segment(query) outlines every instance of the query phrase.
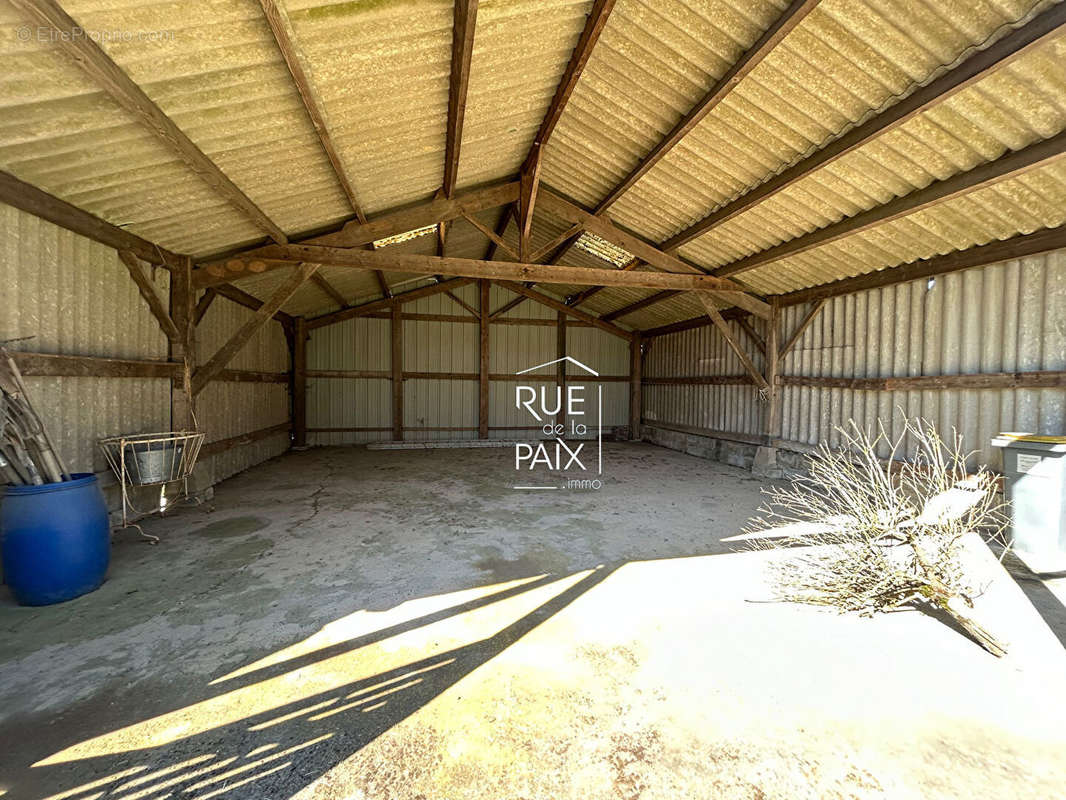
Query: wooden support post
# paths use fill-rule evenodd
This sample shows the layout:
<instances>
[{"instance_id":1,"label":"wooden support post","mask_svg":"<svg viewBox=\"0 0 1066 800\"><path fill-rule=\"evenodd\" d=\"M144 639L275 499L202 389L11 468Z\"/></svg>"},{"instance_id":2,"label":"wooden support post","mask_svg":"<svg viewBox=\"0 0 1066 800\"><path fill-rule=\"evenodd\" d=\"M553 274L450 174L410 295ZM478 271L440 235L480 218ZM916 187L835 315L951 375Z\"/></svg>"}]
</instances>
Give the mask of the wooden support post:
<instances>
[{"instance_id":1,"label":"wooden support post","mask_svg":"<svg viewBox=\"0 0 1066 800\"><path fill-rule=\"evenodd\" d=\"M641 438L642 400L642 338L638 332L630 342L630 382L629 419L630 439L638 442Z\"/></svg>"},{"instance_id":2,"label":"wooden support post","mask_svg":"<svg viewBox=\"0 0 1066 800\"><path fill-rule=\"evenodd\" d=\"M403 331L402 306L398 303L393 303L391 311L391 330L392 352L391 359L392 381L392 426L393 440L402 441L404 437L403 430L404 405L403 362Z\"/></svg>"},{"instance_id":3,"label":"wooden support post","mask_svg":"<svg viewBox=\"0 0 1066 800\"><path fill-rule=\"evenodd\" d=\"M697 292L697 295L703 304L707 314L719 332L726 340L756 384L762 389L769 389L766 380L758 370L750 357L743 348L737 336L733 333L717 308L705 293Z\"/></svg>"},{"instance_id":4,"label":"wooden support post","mask_svg":"<svg viewBox=\"0 0 1066 800\"><path fill-rule=\"evenodd\" d=\"M767 325L767 334L765 342L765 364L768 399L768 407L764 432L770 441L780 436L781 414L781 389L776 382L779 368L779 333L780 309L776 298L771 298L771 315Z\"/></svg>"},{"instance_id":5,"label":"wooden support post","mask_svg":"<svg viewBox=\"0 0 1066 800\"><path fill-rule=\"evenodd\" d=\"M181 265L172 271L170 290L170 316L180 336L170 344L170 360L181 364L181 374L173 380L171 395L171 426L173 430L196 430L195 401L192 385L192 374L196 367L194 293L191 286L192 276L192 260L183 256Z\"/></svg>"},{"instance_id":6,"label":"wooden support post","mask_svg":"<svg viewBox=\"0 0 1066 800\"><path fill-rule=\"evenodd\" d=\"M479 439L487 439L489 426L489 371L490 363L489 359L490 351L490 282L482 279L479 283L480 296L479 307L479 390L478 434Z\"/></svg>"},{"instance_id":7,"label":"wooden support post","mask_svg":"<svg viewBox=\"0 0 1066 800\"><path fill-rule=\"evenodd\" d=\"M560 410L556 420L557 424L563 427L565 437L566 416L565 412L566 404L566 360L560 360L557 365L557 383L561 390L561 401ZM556 359L566 359L566 344L567 314L559 310L557 318L557 338Z\"/></svg>"},{"instance_id":8,"label":"wooden support post","mask_svg":"<svg viewBox=\"0 0 1066 800\"><path fill-rule=\"evenodd\" d=\"M292 427L294 435L293 444L297 447L304 447L307 443L306 385L307 375L307 355L308 335L307 320L303 317L296 317L294 328L294 340L292 366L293 374L293 420Z\"/></svg>"}]
</instances>

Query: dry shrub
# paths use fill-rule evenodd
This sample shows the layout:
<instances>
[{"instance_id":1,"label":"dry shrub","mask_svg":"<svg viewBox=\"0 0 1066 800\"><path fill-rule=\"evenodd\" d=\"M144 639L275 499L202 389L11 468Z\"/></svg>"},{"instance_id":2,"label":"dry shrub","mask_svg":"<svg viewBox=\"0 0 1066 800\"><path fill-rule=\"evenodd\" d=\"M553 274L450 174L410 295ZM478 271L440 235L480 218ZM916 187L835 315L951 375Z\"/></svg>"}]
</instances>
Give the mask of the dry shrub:
<instances>
[{"instance_id":1,"label":"dry shrub","mask_svg":"<svg viewBox=\"0 0 1066 800\"><path fill-rule=\"evenodd\" d=\"M935 607L949 614L984 647L997 656L1005 654L1005 646L966 614L980 588L962 556L962 538L971 531L1001 540L1007 519L996 493L996 476L984 467L970 473L966 466L971 454L962 450L962 438L953 429L950 441L944 441L929 420L906 420L901 433L891 438L880 424L876 435L869 435L853 422L840 429L841 445L834 449L824 442L810 459L809 474L794 478L789 487L767 489L770 499L748 529L759 549L803 548L771 565L773 583L783 600L825 605L866 614L909 606ZM903 459L908 442L913 454ZM887 462L876 454L888 450Z\"/></svg>"}]
</instances>

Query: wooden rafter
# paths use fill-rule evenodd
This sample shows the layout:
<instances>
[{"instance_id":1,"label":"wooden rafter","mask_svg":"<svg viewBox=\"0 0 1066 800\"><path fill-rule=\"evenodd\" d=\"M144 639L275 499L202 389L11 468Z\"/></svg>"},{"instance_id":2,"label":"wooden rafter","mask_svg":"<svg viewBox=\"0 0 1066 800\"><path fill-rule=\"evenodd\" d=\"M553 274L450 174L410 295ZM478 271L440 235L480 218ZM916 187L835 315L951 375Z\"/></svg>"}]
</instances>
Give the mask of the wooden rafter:
<instances>
[{"instance_id":1,"label":"wooden rafter","mask_svg":"<svg viewBox=\"0 0 1066 800\"><path fill-rule=\"evenodd\" d=\"M206 314L208 310L218 296L217 290L213 288L209 288L204 293L196 304L195 311L193 316L194 324L198 325Z\"/></svg>"},{"instance_id":2,"label":"wooden rafter","mask_svg":"<svg viewBox=\"0 0 1066 800\"><path fill-rule=\"evenodd\" d=\"M623 180L613 187L595 209L595 213L601 213L615 202L673 148L715 108L778 44L793 29L817 6L820 0L794 0L789 6L752 46L733 65L677 124L652 149Z\"/></svg>"},{"instance_id":3,"label":"wooden rafter","mask_svg":"<svg viewBox=\"0 0 1066 800\"><path fill-rule=\"evenodd\" d=\"M495 281L501 286L515 293L594 326L606 332L624 339L629 340L633 337L632 333L610 323L605 322L591 314L568 306L561 301L518 283L510 281Z\"/></svg>"},{"instance_id":4,"label":"wooden rafter","mask_svg":"<svg viewBox=\"0 0 1066 800\"><path fill-rule=\"evenodd\" d=\"M391 299L394 295L385 277L384 273L380 270L376 270L375 274L382 294L385 299Z\"/></svg>"},{"instance_id":5,"label":"wooden rafter","mask_svg":"<svg viewBox=\"0 0 1066 800\"><path fill-rule=\"evenodd\" d=\"M159 264L172 269L179 268L183 262L183 256L170 251L103 220L24 181L0 169L0 201L85 237L119 250L128 250L142 260L152 264Z\"/></svg>"},{"instance_id":6,"label":"wooden rafter","mask_svg":"<svg viewBox=\"0 0 1066 800\"><path fill-rule=\"evenodd\" d=\"M213 189L260 227L276 242L283 243L288 241L284 232L191 141L188 137L104 51L90 36L75 35L82 28L53 0L13 0L14 4L39 23L56 30L56 43L80 68L118 104L149 129Z\"/></svg>"},{"instance_id":7,"label":"wooden rafter","mask_svg":"<svg viewBox=\"0 0 1066 800\"><path fill-rule=\"evenodd\" d=\"M768 389L769 385L741 344L710 297L702 293L698 293L698 297L703 304L707 314L719 332L727 342L755 383L762 389Z\"/></svg>"},{"instance_id":8,"label":"wooden rafter","mask_svg":"<svg viewBox=\"0 0 1066 800\"><path fill-rule=\"evenodd\" d=\"M512 258L519 259L519 254L512 249L501 236L483 224L472 215L463 214L463 218L472 226L488 238L492 244L508 253Z\"/></svg>"},{"instance_id":9,"label":"wooden rafter","mask_svg":"<svg viewBox=\"0 0 1066 800\"><path fill-rule=\"evenodd\" d=\"M624 249L639 260L667 273L705 274L701 270L654 246L642 239L619 228L607 218L589 213L544 187L540 193L540 205L546 212L572 223L583 223L585 230ZM744 291L740 285L735 284L719 293L718 298L767 319L770 312L769 305ZM651 288L682 288L676 285L660 284L641 284L605 280L601 285L641 285ZM632 275L636 276L650 274L642 271L621 269L607 271L619 276ZM560 267L552 269L570 269ZM588 283L581 281L579 285Z\"/></svg>"},{"instance_id":10,"label":"wooden rafter","mask_svg":"<svg viewBox=\"0 0 1066 800\"><path fill-rule=\"evenodd\" d=\"M456 278L436 284L432 284L396 294L391 299L382 299L373 301L309 319L308 328L313 329L341 322L350 319L374 314L385 311L390 311L394 304L404 304L419 299L446 292L471 283L472 279L462 278Z\"/></svg>"},{"instance_id":11,"label":"wooden rafter","mask_svg":"<svg viewBox=\"0 0 1066 800\"><path fill-rule=\"evenodd\" d=\"M304 59L297 44L291 22L285 9L272 0L259 0L265 16L309 118L318 136L320 143L357 219L362 223L366 223L366 218L357 199L355 189L335 147L326 118L325 107L309 75L304 67Z\"/></svg>"},{"instance_id":12,"label":"wooden rafter","mask_svg":"<svg viewBox=\"0 0 1066 800\"><path fill-rule=\"evenodd\" d=\"M674 296L680 293L678 290L663 290L633 303L627 305L601 316L601 318L608 321L621 318L627 315ZM577 305L576 302L571 305Z\"/></svg>"},{"instance_id":13,"label":"wooden rafter","mask_svg":"<svg viewBox=\"0 0 1066 800\"><path fill-rule=\"evenodd\" d=\"M533 261L530 257L530 241L535 205L540 183L540 149L537 149L535 158L524 169L520 176L519 197L517 207L517 215L519 251L518 260L527 261Z\"/></svg>"},{"instance_id":14,"label":"wooden rafter","mask_svg":"<svg viewBox=\"0 0 1066 800\"><path fill-rule=\"evenodd\" d=\"M334 302L342 308L346 307L348 304L344 296L319 272L315 272L310 279L320 290Z\"/></svg>"},{"instance_id":15,"label":"wooden rafter","mask_svg":"<svg viewBox=\"0 0 1066 800\"><path fill-rule=\"evenodd\" d=\"M827 302L827 299L822 299L817 301L804 317L789 338L779 350L777 356L779 361L785 357L793 348L798 342L804 333L821 311Z\"/></svg>"},{"instance_id":16,"label":"wooden rafter","mask_svg":"<svg viewBox=\"0 0 1066 800\"><path fill-rule=\"evenodd\" d=\"M570 58L547 111L535 136L529 152L520 172L528 172L535 161L539 161L540 155L556 127L615 5L616 0L595 0L584 27Z\"/></svg>"},{"instance_id":17,"label":"wooden rafter","mask_svg":"<svg viewBox=\"0 0 1066 800\"><path fill-rule=\"evenodd\" d=\"M317 270L320 265L311 263L298 265L292 273L256 311L252 318L245 322L192 377L192 391L194 395L200 393L204 388L269 320Z\"/></svg>"},{"instance_id":18,"label":"wooden rafter","mask_svg":"<svg viewBox=\"0 0 1066 800\"><path fill-rule=\"evenodd\" d=\"M217 295L257 312L263 305L263 301L248 293L232 285L222 284L213 288ZM293 317L282 311L276 311L273 316L276 320L284 326L289 327L293 326Z\"/></svg>"},{"instance_id":19,"label":"wooden rafter","mask_svg":"<svg viewBox=\"0 0 1066 800\"><path fill-rule=\"evenodd\" d=\"M502 238L506 231L511 219L516 216L515 205L511 203L504 211L500 217L495 230L496 235ZM496 242L491 240L486 250L484 260L494 260L498 249Z\"/></svg>"},{"instance_id":20,"label":"wooden rafter","mask_svg":"<svg viewBox=\"0 0 1066 800\"><path fill-rule=\"evenodd\" d=\"M444 196L450 198L454 192L457 178L468 88L478 5L478 0L454 0L454 16L451 67L443 185Z\"/></svg>"},{"instance_id":21,"label":"wooden rafter","mask_svg":"<svg viewBox=\"0 0 1066 800\"><path fill-rule=\"evenodd\" d=\"M529 255L528 261L535 263L540 261L547 255L555 250L566 242L579 237L584 230L584 226L582 222L577 222L561 234L554 239L547 243L538 250Z\"/></svg>"},{"instance_id":22,"label":"wooden rafter","mask_svg":"<svg viewBox=\"0 0 1066 800\"><path fill-rule=\"evenodd\" d=\"M925 188L897 198L885 204L732 262L714 270L713 274L723 277L735 275L812 249L935 205L1037 169L1066 156L1066 131L1049 139L1044 140L952 177L932 184Z\"/></svg>"},{"instance_id":23,"label":"wooden rafter","mask_svg":"<svg viewBox=\"0 0 1066 800\"><path fill-rule=\"evenodd\" d=\"M746 317L741 317L736 320L738 326L748 337L760 352L765 355L767 351L767 343L763 338L754 328Z\"/></svg>"},{"instance_id":24,"label":"wooden rafter","mask_svg":"<svg viewBox=\"0 0 1066 800\"><path fill-rule=\"evenodd\" d=\"M133 252L121 250L117 253L127 269L139 292L157 321L162 331L171 342L177 342L181 340L181 334L171 317L163 300L159 295L153 283L145 273L141 264Z\"/></svg>"},{"instance_id":25,"label":"wooden rafter","mask_svg":"<svg viewBox=\"0 0 1066 800\"><path fill-rule=\"evenodd\" d=\"M990 243L907 264L795 291L777 296L781 306L789 306L922 279L1017 258L1021 258L1066 248L1066 225Z\"/></svg>"},{"instance_id":26,"label":"wooden rafter","mask_svg":"<svg viewBox=\"0 0 1066 800\"><path fill-rule=\"evenodd\" d=\"M888 132L1015 60L1059 33L1066 24L1066 5L1058 4L990 46L971 55L956 67L825 146L731 202L723 206L661 244L664 249L680 247L762 202L821 168Z\"/></svg>"},{"instance_id":27,"label":"wooden rafter","mask_svg":"<svg viewBox=\"0 0 1066 800\"><path fill-rule=\"evenodd\" d=\"M545 265L432 256L304 245L278 245L262 255L267 260L292 263L313 262L325 265L365 269L379 269L432 276L444 275L495 280L529 281L583 285L609 285L641 288L695 290L710 291L727 295L737 294L736 285L730 280L702 274L637 271L625 272L618 270Z\"/></svg>"},{"instance_id":28,"label":"wooden rafter","mask_svg":"<svg viewBox=\"0 0 1066 800\"><path fill-rule=\"evenodd\" d=\"M645 340L656 338L667 335L708 326L714 324L706 313L694 317L663 325L652 328L639 330L639 332ZM721 316L726 320L734 320L748 313L738 308L730 308L722 311Z\"/></svg>"}]
</instances>

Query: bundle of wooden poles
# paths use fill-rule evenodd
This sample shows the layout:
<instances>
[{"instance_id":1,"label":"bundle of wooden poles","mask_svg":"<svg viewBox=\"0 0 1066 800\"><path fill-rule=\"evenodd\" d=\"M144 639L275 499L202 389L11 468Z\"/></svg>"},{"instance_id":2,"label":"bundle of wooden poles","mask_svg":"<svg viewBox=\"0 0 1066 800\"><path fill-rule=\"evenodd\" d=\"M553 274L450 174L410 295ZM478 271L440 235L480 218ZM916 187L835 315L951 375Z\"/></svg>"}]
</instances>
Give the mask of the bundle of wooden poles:
<instances>
[{"instance_id":1,"label":"bundle of wooden poles","mask_svg":"<svg viewBox=\"0 0 1066 800\"><path fill-rule=\"evenodd\" d=\"M3 482L16 485L38 485L61 482L70 478L55 449L40 418L30 402L24 381L13 358L5 347L0 347L0 478Z\"/></svg>"}]
</instances>

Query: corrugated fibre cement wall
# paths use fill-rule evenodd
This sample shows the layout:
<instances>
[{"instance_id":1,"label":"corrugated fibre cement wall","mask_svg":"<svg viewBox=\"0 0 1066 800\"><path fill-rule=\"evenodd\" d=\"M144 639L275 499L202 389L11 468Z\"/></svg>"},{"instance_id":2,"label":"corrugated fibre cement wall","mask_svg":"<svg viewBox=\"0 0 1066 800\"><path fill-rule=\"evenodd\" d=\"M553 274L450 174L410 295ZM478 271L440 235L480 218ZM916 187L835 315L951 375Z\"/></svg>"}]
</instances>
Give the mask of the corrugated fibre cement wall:
<instances>
[{"instance_id":1,"label":"corrugated fibre cement wall","mask_svg":"<svg viewBox=\"0 0 1066 800\"><path fill-rule=\"evenodd\" d=\"M898 434L905 417L929 419L945 437L956 429L974 455L973 461L1000 467L999 453L989 442L998 431L1022 431L1047 435L1066 434L1066 250L829 299L780 364L781 428L768 433L778 446L802 451L823 441L840 442L838 428L852 422L870 432L882 424L890 435ZM707 326L652 339L644 360L643 414L646 425L740 442L756 442L764 430L766 405L716 329ZM779 341L786 342L813 306L806 304L781 309ZM730 323L740 339L755 355L756 366L762 370L761 356L735 323ZM765 337L765 325L755 323L756 332Z\"/></svg>"}]
</instances>

